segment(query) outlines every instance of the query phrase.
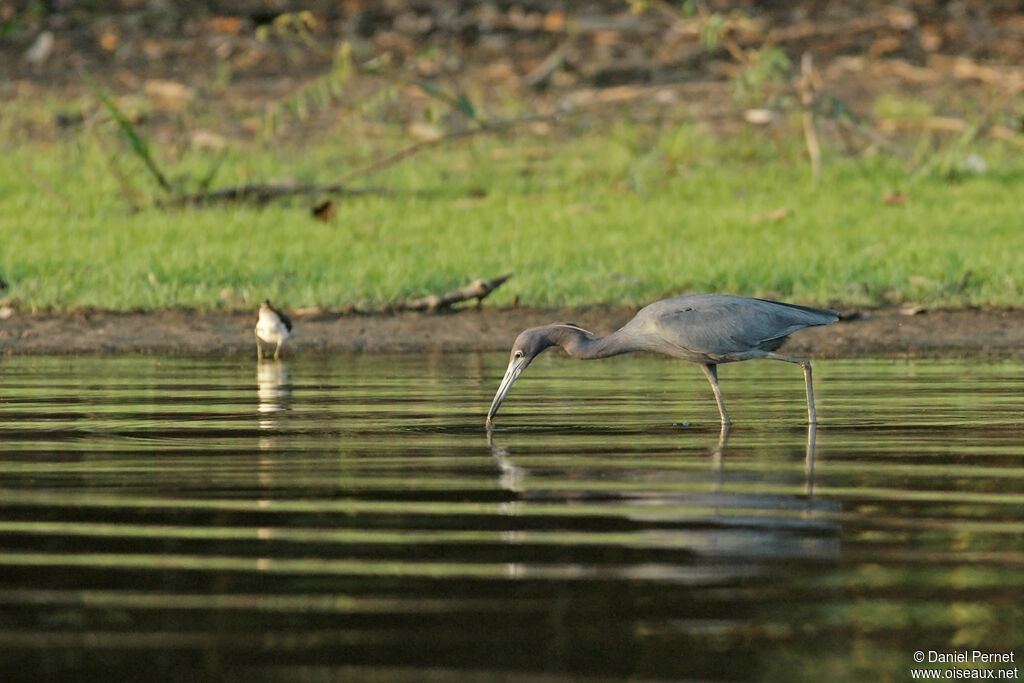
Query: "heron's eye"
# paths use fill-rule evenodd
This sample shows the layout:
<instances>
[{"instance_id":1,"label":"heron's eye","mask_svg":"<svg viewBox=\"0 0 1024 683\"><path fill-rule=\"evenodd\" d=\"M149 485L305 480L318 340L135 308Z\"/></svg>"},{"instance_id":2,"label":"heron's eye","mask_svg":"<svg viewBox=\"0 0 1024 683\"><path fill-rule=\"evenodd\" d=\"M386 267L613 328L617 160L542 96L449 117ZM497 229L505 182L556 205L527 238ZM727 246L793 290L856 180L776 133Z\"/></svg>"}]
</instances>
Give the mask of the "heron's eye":
<instances>
[{"instance_id":1,"label":"heron's eye","mask_svg":"<svg viewBox=\"0 0 1024 683\"><path fill-rule=\"evenodd\" d=\"M518 359L523 357L523 351L519 350L518 350L514 352L514 357Z\"/></svg>"}]
</instances>

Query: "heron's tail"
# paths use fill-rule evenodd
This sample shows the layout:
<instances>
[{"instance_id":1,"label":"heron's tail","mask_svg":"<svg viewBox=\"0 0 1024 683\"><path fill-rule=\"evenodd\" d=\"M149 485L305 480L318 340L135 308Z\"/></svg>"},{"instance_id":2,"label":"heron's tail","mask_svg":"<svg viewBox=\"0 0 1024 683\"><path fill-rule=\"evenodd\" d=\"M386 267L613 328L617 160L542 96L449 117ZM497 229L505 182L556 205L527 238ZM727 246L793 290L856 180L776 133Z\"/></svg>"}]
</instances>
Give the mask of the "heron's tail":
<instances>
[{"instance_id":1,"label":"heron's tail","mask_svg":"<svg viewBox=\"0 0 1024 683\"><path fill-rule=\"evenodd\" d=\"M802 315L797 316L802 323L807 326L819 326L826 325L839 321L839 316L836 311L829 309L824 309L771 300L759 299L760 300L795 311L799 311Z\"/></svg>"}]
</instances>

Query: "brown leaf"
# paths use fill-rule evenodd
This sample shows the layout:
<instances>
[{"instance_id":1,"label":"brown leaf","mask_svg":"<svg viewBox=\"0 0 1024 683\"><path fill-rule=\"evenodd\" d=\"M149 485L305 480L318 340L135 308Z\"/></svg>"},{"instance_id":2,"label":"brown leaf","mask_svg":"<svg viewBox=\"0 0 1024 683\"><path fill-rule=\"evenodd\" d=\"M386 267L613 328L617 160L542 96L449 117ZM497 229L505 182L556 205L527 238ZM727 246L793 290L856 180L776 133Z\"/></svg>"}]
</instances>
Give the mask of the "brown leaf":
<instances>
[{"instance_id":1,"label":"brown leaf","mask_svg":"<svg viewBox=\"0 0 1024 683\"><path fill-rule=\"evenodd\" d=\"M565 30L567 21L565 12L557 10L553 10L545 15L543 22L543 29L549 32L561 32Z\"/></svg>"},{"instance_id":2,"label":"brown leaf","mask_svg":"<svg viewBox=\"0 0 1024 683\"><path fill-rule=\"evenodd\" d=\"M206 27L209 32L230 35L240 35L242 28L242 22L240 18L231 16L219 16L209 18L206 22Z\"/></svg>"},{"instance_id":3,"label":"brown leaf","mask_svg":"<svg viewBox=\"0 0 1024 683\"><path fill-rule=\"evenodd\" d=\"M119 44L119 37L117 33L109 29L104 29L98 37L98 41L102 49L109 52L115 51Z\"/></svg>"},{"instance_id":4,"label":"brown leaf","mask_svg":"<svg viewBox=\"0 0 1024 683\"><path fill-rule=\"evenodd\" d=\"M314 206L311 211L312 216L316 219L324 222L328 222L334 219L336 215L335 207L332 200L328 199Z\"/></svg>"}]
</instances>

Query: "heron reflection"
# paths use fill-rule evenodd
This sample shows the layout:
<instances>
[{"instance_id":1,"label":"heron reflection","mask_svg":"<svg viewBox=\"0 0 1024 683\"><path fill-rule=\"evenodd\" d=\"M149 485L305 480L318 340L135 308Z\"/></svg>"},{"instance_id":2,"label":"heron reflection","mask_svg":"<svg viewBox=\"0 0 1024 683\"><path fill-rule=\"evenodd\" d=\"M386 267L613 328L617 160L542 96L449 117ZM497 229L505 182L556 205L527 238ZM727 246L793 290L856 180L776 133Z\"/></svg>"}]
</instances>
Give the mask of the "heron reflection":
<instances>
[{"instance_id":1,"label":"heron reflection","mask_svg":"<svg viewBox=\"0 0 1024 683\"><path fill-rule=\"evenodd\" d=\"M560 457L550 467L524 446L517 463L515 442L501 443L502 433L489 432L487 440L492 461L497 469L496 486L505 493L498 510L510 518L530 519L529 523L514 521L501 534L506 543L532 545L549 533L565 533L601 526L616 530L616 540L606 542L622 549L608 552L615 556L626 552L630 560L603 566L602 570L670 579L702 581L716 572L719 578L772 572L776 561L834 560L839 554L838 502L813 498L816 426L811 424L797 446L791 434L775 450L791 453L794 446L803 454L803 468L780 452L779 462L793 464L765 468L760 457L752 461L750 440L740 438L736 430L722 424L716 439L712 434L703 447L679 455L676 437L644 442L643 456L631 449L620 458L637 457L635 467L614 457L614 438L609 439L610 449L590 456L566 443L573 435L562 435L557 442L579 464L566 466ZM534 571L551 572L551 568L535 561L525 551L522 560L508 564L511 576L528 576ZM562 519L552 531L536 527L538 516ZM574 575L591 569L575 565L556 569ZM703 457L704 466L692 467ZM793 491L797 481L803 491Z\"/></svg>"}]
</instances>

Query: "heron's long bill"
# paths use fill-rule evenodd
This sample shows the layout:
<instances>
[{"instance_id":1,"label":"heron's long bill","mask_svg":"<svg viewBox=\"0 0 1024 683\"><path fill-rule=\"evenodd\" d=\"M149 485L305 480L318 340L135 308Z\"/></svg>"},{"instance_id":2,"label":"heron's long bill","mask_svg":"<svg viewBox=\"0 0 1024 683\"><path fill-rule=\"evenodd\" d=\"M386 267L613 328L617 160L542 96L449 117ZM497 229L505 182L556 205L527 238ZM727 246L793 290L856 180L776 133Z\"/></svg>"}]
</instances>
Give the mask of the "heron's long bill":
<instances>
[{"instance_id":1,"label":"heron's long bill","mask_svg":"<svg viewBox=\"0 0 1024 683\"><path fill-rule=\"evenodd\" d=\"M513 384L530 363L530 359L523 357L518 358L514 358L510 361L505 374L495 395L487 415L486 425L490 427L493 418L496 414Z\"/></svg>"}]
</instances>

